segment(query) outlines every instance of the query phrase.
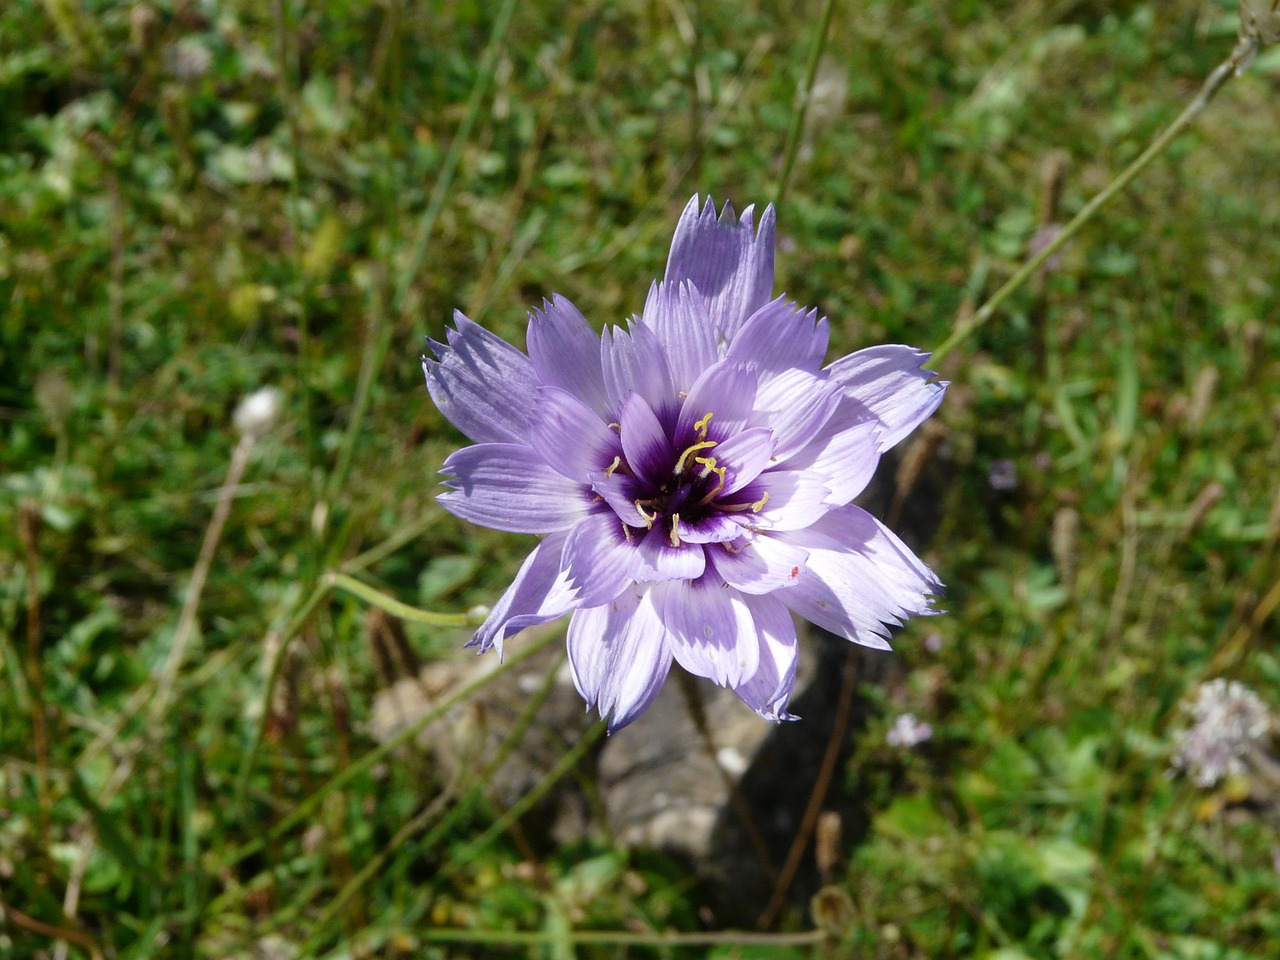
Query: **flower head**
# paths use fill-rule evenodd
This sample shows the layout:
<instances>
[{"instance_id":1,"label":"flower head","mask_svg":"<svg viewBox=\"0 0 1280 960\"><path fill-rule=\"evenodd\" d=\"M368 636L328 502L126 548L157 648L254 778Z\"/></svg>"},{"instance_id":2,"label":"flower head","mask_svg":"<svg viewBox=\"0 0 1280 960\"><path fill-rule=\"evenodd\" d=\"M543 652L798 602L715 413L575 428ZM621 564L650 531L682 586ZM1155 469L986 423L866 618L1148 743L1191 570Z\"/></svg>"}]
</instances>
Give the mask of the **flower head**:
<instances>
[{"instance_id":1,"label":"flower head","mask_svg":"<svg viewBox=\"0 0 1280 960\"><path fill-rule=\"evenodd\" d=\"M929 722L920 721L912 712L898 715L886 735L886 742L891 746L898 747L913 748L932 739L933 729Z\"/></svg>"},{"instance_id":2,"label":"flower head","mask_svg":"<svg viewBox=\"0 0 1280 960\"><path fill-rule=\"evenodd\" d=\"M1201 684L1194 701L1183 704L1183 710L1193 719L1191 726L1175 734L1176 751L1172 761L1175 768L1184 769L1200 787L1211 787L1227 777L1245 774L1248 768L1245 762L1252 747L1263 744L1271 729L1271 714L1258 695L1241 683L1218 678Z\"/></svg>"},{"instance_id":3,"label":"flower head","mask_svg":"<svg viewBox=\"0 0 1280 960\"><path fill-rule=\"evenodd\" d=\"M526 355L462 315L423 365L431 395L443 413L476 444L450 455L442 471L450 477L439 502L458 516L496 529L545 535L471 642L483 652L521 629L573 612L567 638L576 688L617 729L637 718L657 695L674 660L687 670L731 688L760 715L773 720L793 719L786 709L795 681L797 648L792 612L857 643L887 649L888 626L927 612L941 585L931 571L887 528L850 502L867 484L881 456L937 408L946 387L921 366L927 355L905 346L872 347L822 367L828 343L827 321L773 295L774 210L766 207L756 230L750 206L739 219L727 203L720 214L694 197L676 227L664 280L652 284L642 315L599 336L573 305L558 295L530 315Z\"/></svg>"}]
</instances>

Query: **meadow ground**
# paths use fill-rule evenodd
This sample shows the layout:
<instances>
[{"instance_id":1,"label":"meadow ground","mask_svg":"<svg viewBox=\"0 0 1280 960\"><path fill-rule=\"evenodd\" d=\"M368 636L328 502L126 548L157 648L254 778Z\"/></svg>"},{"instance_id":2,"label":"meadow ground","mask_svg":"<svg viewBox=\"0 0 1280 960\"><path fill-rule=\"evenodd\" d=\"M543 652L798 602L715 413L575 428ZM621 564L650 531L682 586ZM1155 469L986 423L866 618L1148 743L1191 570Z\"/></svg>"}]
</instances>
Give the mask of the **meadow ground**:
<instances>
[{"instance_id":1,"label":"meadow ground","mask_svg":"<svg viewBox=\"0 0 1280 960\"><path fill-rule=\"evenodd\" d=\"M947 615L910 624L895 640L903 681L863 691L880 707L832 789L860 796L874 814L868 836L842 850L835 885L849 895L831 942L663 947L652 932L703 930L705 891L664 858L628 855L600 837L528 860L477 782L458 782L443 805L416 771L375 754L368 716L380 679L363 631L367 599L328 586L339 568L388 596L447 616L406 627L419 657L445 656L466 638L465 611L495 601L531 542L458 522L433 503L441 461L462 439L430 403L418 364L424 335L440 339L453 307L522 344L526 308L559 291L599 327L640 309L681 207L695 191L742 205L774 199L822 4L653 2L491 3L10 0L0 8L0 906L0 955L7 957L592 956L1125 958L1211 959L1280 956L1280 806L1276 783L1238 775L1206 787L1170 770L1182 705L1211 677L1241 680L1278 708L1280 289L1280 49L1266 50L1161 157L940 367L953 383L926 451L940 523L924 554L948 585ZM1174 118L1235 42L1235 4L1215 0L926 2L837 3L781 207L778 288L831 317L834 356L880 341L934 347ZM231 422L238 401L263 384L283 392L279 425L250 445ZM895 718L908 712L933 728L914 749L885 742ZM813 930L800 906L777 919L773 932ZM584 940L579 932L626 931L632 943Z\"/></svg>"}]
</instances>

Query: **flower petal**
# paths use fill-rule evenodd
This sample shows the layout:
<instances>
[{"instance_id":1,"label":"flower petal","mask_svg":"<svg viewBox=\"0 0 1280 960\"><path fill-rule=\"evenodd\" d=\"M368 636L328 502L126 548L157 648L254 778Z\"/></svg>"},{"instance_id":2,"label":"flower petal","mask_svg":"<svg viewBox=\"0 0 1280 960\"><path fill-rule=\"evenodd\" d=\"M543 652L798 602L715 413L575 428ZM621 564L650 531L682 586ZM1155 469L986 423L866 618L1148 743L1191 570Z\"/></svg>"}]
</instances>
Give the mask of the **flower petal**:
<instances>
[{"instance_id":1,"label":"flower petal","mask_svg":"<svg viewBox=\"0 0 1280 960\"><path fill-rule=\"evenodd\" d=\"M643 582L657 582L694 579L703 575L706 564L705 550L700 544L683 542L676 546L671 545L670 530L655 526L638 541L638 565L635 572L636 580Z\"/></svg>"},{"instance_id":2,"label":"flower petal","mask_svg":"<svg viewBox=\"0 0 1280 960\"><path fill-rule=\"evenodd\" d=\"M665 274L666 282L691 281L706 300L709 315L716 328L720 345L731 343L744 321L770 299L774 276L774 249L775 215L772 206L767 207L761 217L758 232L753 229L753 207L748 207L737 222L731 204L726 203L718 219L711 198L700 211L699 197L695 195L686 207L675 230Z\"/></svg>"},{"instance_id":3,"label":"flower petal","mask_svg":"<svg viewBox=\"0 0 1280 960\"><path fill-rule=\"evenodd\" d=\"M840 430L836 423L848 421L838 412L807 446L786 462L787 469L801 469L822 477L830 492L825 502L832 505L843 505L861 493L873 475L880 459L880 423L875 420L868 420Z\"/></svg>"},{"instance_id":4,"label":"flower petal","mask_svg":"<svg viewBox=\"0 0 1280 960\"><path fill-rule=\"evenodd\" d=\"M723 442L743 429L752 415L756 394L756 374L751 368L736 361L727 360L719 362L706 370L690 388L681 408L674 435L677 447L683 447L698 437L695 425L711 414L705 425L707 439Z\"/></svg>"},{"instance_id":5,"label":"flower petal","mask_svg":"<svg viewBox=\"0 0 1280 960\"><path fill-rule=\"evenodd\" d=\"M677 661L689 672L712 680L722 686L737 686L755 674L759 661L759 644L753 620L741 594L729 587L713 572L699 579L686 582L667 582L653 587L656 607L670 635L671 650Z\"/></svg>"},{"instance_id":6,"label":"flower petal","mask_svg":"<svg viewBox=\"0 0 1280 960\"><path fill-rule=\"evenodd\" d=\"M575 396L603 418L608 418L611 410L604 383L600 353L600 338L576 307L566 298L555 294L549 302L544 301L542 311L531 311L527 335L527 345L534 372L542 384L562 388Z\"/></svg>"},{"instance_id":7,"label":"flower petal","mask_svg":"<svg viewBox=\"0 0 1280 960\"><path fill-rule=\"evenodd\" d=\"M643 322L654 331L669 360L675 389L686 392L704 370L719 359L713 326L703 297L688 283L655 283L651 286L642 316Z\"/></svg>"},{"instance_id":8,"label":"flower petal","mask_svg":"<svg viewBox=\"0 0 1280 960\"><path fill-rule=\"evenodd\" d=\"M744 323L729 347L727 357L753 364L759 372L762 385L772 376L787 370L797 369L810 373L818 373L829 345L829 325L826 318L819 318L816 310L804 310L781 296L758 308Z\"/></svg>"},{"instance_id":9,"label":"flower petal","mask_svg":"<svg viewBox=\"0 0 1280 960\"><path fill-rule=\"evenodd\" d=\"M789 456L808 444L817 433L832 419L842 401L842 389L839 385L797 369L784 372L762 383L755 399L755 422L768 425L776 440L774 458L784 462Z\"/></svg>"},{"instance_id":10,"label":"flower petal","mask_svg":"<svg viewBox=\"0 0 1280 960\"><path fill-rule=\"evenodd\" d=\"M571 673L576 687L590 707L595 706L602 717L609 716L609 732L613 733L638 718L656 698L668 673L671 662L667 632L654 607L650 591L626 590L610 604L577 610L569 626L567 642Z\"/></svg>"},{"instance_id":11,"label":"flower petal","mask_svg":"<svg viewBox=\"0 0 1280 960\"><path fill-rule=\"evenodd\" d=\"M747 594L764 595L777 590L795 586L807 562L808 554L801 548L761 533L751 539L745 538L707 551L709 560L716 571L729 585Z\"/></svg>"},{"instance_id":12,"label":"flower petal","mask_svg":"<svg viewBox=\"0 0 1280 960\"><path fill-rule=\"evenodd\" d=\"M632 393L626 399L621 410L619 426L622 447L628 464L635 474L654 484L658 484L669 478L676 456L667 433L646 400L637 393Z\"/></svg>"},{"instance_id":13,"label":"flower petal","mask_svg":"<svg viewBox=\"0 0 1280 960\"><path fill-rule=\"evenodd\" d=\"M922 368L930 354L902 345L880 345L862 350L836 361L826 369L831 379L843 385L848 396L884 426L878 445L881 452L894 446L933 412L941 401L948 383L933 380L937 374Z\"/></svg>"},{"instance_id":14,"label":"flower petal","mask_svg":"<svg viewBox=\"0 0 1280 960\"><path fill-rule=\"evenodd\" d=\"M423 357L423 368L429 391L438 408L464 435L477 442L524 442L529 418L528 398L538 386L531 361L513 346L473 322L459 311L454 312L455 329L447 329L447 345L430 342L438 360Z\"/></svg>"},{"instance_id":15,"label":"flower petal","mask_svg":"<svg viewBox=\"0 0 1280 960\"><path fill-rule=\"evenodd\" d=\"M607 427L597 414L571 393L561 388L543 386L536 392L536 413L531 422L528 439L532 446L553 469L569 479L585 482L590 474L607 469L622 448L617 435ZM531 396L525 403L532 402L535 398Z\"/></svg>"},{"instance_id":16,"label":"flower petal","mask_svg":"<svg viewBox=\"0 0 1280 960\"><path fill-rule=\"evenodd\" d=\"M755 674L734 689L743 701L765 719L776 721L798 720L786 709L795 685L798 647L795 623L785 605L774 596L745 596L744 600L752 616L759 641L759 662Z\"/></svg>"},{"instance_id":17,"label":"flower petal","mask_svg":"<svg viewBox=\"0 0 1280 960\"><path fill-rule=\"evenodd\" d=\"M743 528L733 515L721 513L711 513L694 521L686 521L682 518L679 528L679 536L682 541L695 544L721 543L734 540L742 536Z\"/></svg>"},{"instance_id":18,"label":"flower petal","mask_svg":"<svg viewBox=\"0 0 1280 960\"><path fill-rule=\"evenodd\" d=\"M619 519L630 527L647 528L653 521L638 508L637 502L650 499L654 496L654 488L644 481L616 471L608 476L603 472L591 474L588 478L594 493L602 497L613 510Z\"/></svg>"},{"instance_id":19,"label":"flower petal","mask_svg":"<svg viewBox=\"0 0 1280 960\"><path fill-rule=\"evenodd\" d=\"M796 588L776 595L795 612L823 628L866 646L888 649L889 625L898 625L909 616L932 614L930 597L941 592L942 586L933 573L890 531L863 509L851 505L835 508L808 529L779 534L779 539L808 551L809 561L801 572Z\"/></svg>"},{"instance_id":20,"label":"flower petal","mask_svg":"<svg viewBox=\"0 0 1280 960\"><path fill-rule=\"evenodd\" d=\"M567 574L561 571L561 557L567 534L561 532L551 534L544 538L524 562L512 583L494 606L467 646L476 646L482 654L495 645L501 657L504 639L527 627L546 623L564 614L578 604Z\"/></svg>"},{"instance_id":21,"label":"flower petal","mask_svg":"<svg viewBox=\"0 0 1280 960\"><path fill-rule=\"evenodd\" d=\"M724 441L708 452L716 459L718 466L726 468L724 489L719 493L722 497L733 493L760 474L770 464L776 445L772 431L766 428L750 428L740 432Z\"/></svg>"},{"instance_id":22,"label":"flower petal","mask_svg":"<svg viewBox=\"0 0 1280 960\"><path fill-rule=\"evenodd\" d=\"M602 510L580 521L569 533L565 544L562 565L575 589L578 606L592 607L607 603L619 595L634 579L634 570L638 562L637 545L626 537L622 524L612 511Z\"/></svg>"},{"instance_id":23,"label":"flower petal","mask_svg":"<svg viewBox=\"0 0 1280 960\"><path fill-rule=\"evenodd\" d=\"M609 328L601 339L601 359L606 389L612 410L619 410L632 391L642 397L665 423L672 416L676 394L667 358L655 333L645 324L633 321L626 330L620 327Z\"/></svg>"},{"instance_id":24,"label":"flower petal","mask_svg":"<svg viewBox=\"0 0 1280 960\"><path fill-rule=\"evenodd\" d=\"M449 511L459 517L494 529L524 533L543 533L566 529L586 515L590 489L583 483L575 483L553 470L532 447L511 443L484 443L457 450L444 463L441 472L452 477L444 482L449 489L436 498Z\"/></svg>"},{"instance_id":25,"label":"flower petal","mask_svg":"<svg viewBox=\"0 0 1280 960\"><path fill-rule=\"evenodd\" d=\"M781 470L770 470L762 473L734 495L722 501L722 505L746 507L737 514L745 526L767 530L794 530L809 526L831 508L827 501L829 490L820 476L811 471Z\"/></svg>"}]
</instances>

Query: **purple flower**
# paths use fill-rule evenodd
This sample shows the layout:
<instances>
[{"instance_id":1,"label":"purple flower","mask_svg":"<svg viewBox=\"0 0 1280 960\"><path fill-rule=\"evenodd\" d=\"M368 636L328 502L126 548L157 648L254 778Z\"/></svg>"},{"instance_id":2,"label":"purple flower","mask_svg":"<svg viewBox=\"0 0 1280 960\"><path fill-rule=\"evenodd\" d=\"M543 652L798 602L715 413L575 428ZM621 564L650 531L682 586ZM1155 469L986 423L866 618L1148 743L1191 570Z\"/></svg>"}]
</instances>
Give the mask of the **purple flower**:
<instances>
[{"instance_id":1,"label":"purple flower","mask_svg":"<svg viewBox=\"0 0 1280 960\"><path fill-rule=\"evenodd\" d=\"M577 689L617 730L636 719L656 697L674 660L688 671L728 686L764 718L784 721L795 680L797 648L792 612L855 642L887 650L888 626L927 612L940 581L893 533L851 502L870 480L880 456L934 411L946 388L921 367L928 355L901 345L874 346L822 367L828 343L828 322L780 297L772 299L775 211L766 207L756 232L749 206L738 221L727 203L720 215L693 197L677 225L663 282L652 284L642 315L599 336L573 305L559 295L530 315L526 355L460 314L423 369L438 408L476 444L453 453L444 464L449 490L438 498L456 516L496 529L545 535L470 642L484 652L520 630L570 613L568 652Z\"/></svg>"}]
</instances>

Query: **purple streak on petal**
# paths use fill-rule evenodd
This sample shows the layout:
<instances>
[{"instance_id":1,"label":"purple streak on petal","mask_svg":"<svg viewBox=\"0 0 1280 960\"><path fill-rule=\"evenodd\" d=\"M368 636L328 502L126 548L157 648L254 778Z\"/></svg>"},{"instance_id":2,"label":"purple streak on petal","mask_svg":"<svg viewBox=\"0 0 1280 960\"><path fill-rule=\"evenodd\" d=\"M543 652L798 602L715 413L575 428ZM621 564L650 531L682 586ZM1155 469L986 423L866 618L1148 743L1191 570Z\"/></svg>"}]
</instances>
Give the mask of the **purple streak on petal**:
<instances>
[{"instance_id":1,"label":"purple streak on petal","mask_svg":"<svg viewBox=\"0 0 1280 960\"><path fill-rule=\"evenodd\" d=\"M519 444L485 443L464 448L451 455L444 463L441 473L451 476L444 482L449 489L436 498L449 511L459 517L494 529L524 533L544 533L566 529L586 515L590 491L585 483L575 483L555 471L530 447Z\"/></svg>"},{"instance_id":2,"label":"purple streak on petal","mask_svg":"<svg viewBox=\"0 0 1280 960\"><path fill-rule=\"evenodd\" d=\"M744 429L752 415L756 396L756 375L752 369L735 361L719 362L706 370L691 387L680 411L674 435L677 447L682 447L696 439L694 425L710 412L712 416L707 425L707 437L712 440L723 441Z\"/></svg>"},{"instance_id":3,"label":"purple streak on petal","mask_svg":"<svg viewBox=\"0 0 1280 960\"><path fill-rule=\"evenodd\" d=\"M567 642L571 672L575 685L590 707L595 706L601 715L610 717L609 732L613 733L638 718L656 698L668 673L672 659L666 630L656 612L649 591L627 589L610 604L577 610L569 626Z\"/></svg>"},{"instance_id":4,"label":"purple streak on petal","mask_svg":"<svg viewBox=\"0 0 1280 960\"><path fill-rule=\"evenodd\" d=\"M666 430L645 399L635 392L625 399L620 416L621 443L627 462L636 475L655 485L668 479L676 457Z\"/></svg>"},{"instance_id":5,"label":"purple streak on petal","mask_svg":"<svg viewBox=\"0 0 1280 960\"><path fill-rule=\"evenodd\" d=\"M638 552L634 542L628 540L622 529L622 524L612 511L602 511L593 514L577 524L570 532L564 548L563 565L576 591L577 605L591 607L607 603L619 595L634 579L633 573L637 563Z\"/></svg>"},{"instance_id":6,"label":"purple streak on petal","mask_svg":"<svg viewBox=\"0 0 1280 960\"><path fill-rule=\"evenodd\" d=\"M822 477L811 471L771 470L761 474L742 489L724 501L729 504L754 505L739 514L744 525L765 530L796 530L809 526L831 508L827 501L829 490ZM758 510L753 507L762 501L764 505Z\"/></svg>"},{"instance_id":7,"label":"purple streak on petal","mask_svg":"<svg viewBox=\"0 0 1280 960\"><path fill-rule=\"evenodd\" d=\"M903 345L881 345L861 350L834 362L826 369L832 380L841 383L849 397L883 424L884 430L879 442L881 452L894 446L933 412L941 402L947 383L932 381L936 374L923 368L929 354Z\"/></svg>"},{"instance_id":8,"label":"purple streak on petal","mask_svg":"<svg viewBox=\"0 0 1280 960\"><path fill-rule=\"evenodd\" d=\"M536 413L530 426L529 442L549 466L569 479L585 483L590 474L607 469L622 449L617 435L588 407L572 394L560 388L543 386L528 401L535 404Z\"/></svg>"},{"instance_id":9,"label":"purple streak on petal","mask_svg":"<svg viewBox=\"0 0 1280 960\"><path fill-rule=\"evenodd\" d=\"M806 445L833 418L842 400L842 388L838 385L800 370L790 370L777 375L761 385L755 403L758 421L768 424L776 439L775 458L782 462Z\"/></svg>"},{"instance_id":10,"label":"purple streak on petal","mask_svg":"<svg viewBox=\"0 0 1280 960\"><path fill-rule=\"evenodd\" d=\"M765 534L760 534L751 539L742 538L732 543L708 550L708 559L719 575L731 586L746 594L761 595L796 586L809 554L803 549Z\"/></svg>"},{"instance_id":11,"label":"purple streak on petal","mask_svg":"<svg viewBox=\"0 0 1280 960\"><path fill-rule=\"evenodd\" d=\"M651 287L642 316L643 322L654 331L669 360L675 389L686 392L702 372L719 359L714 330L703 297L687 283L654 283Z\"/></svg>"},{"instance_id":12,"label":"purple streak on petal","mask_svg":"<svg viewBox=\"0 0 1280 960\"><path fill-rule=\"evenodd\" d=\"M505 341L476 324L459 311L454 312L455 329L447 329L448 346L431 341L431 345L439 360L423 357L423 368L429 391L438 408L464 434L475 442L524 442L530 413L527 399L538 384L528 357Z\"/></svg>"},{"instance_id":13,"label":"purple streak on petal","mask_svg":"<svg viewBox=\"0 0 1280 960\"><path fill-rule=\"evenodd\" d=\"M655 333L643 323L632 321L627 330L617 326L607 329L602 338L600 348L606 390L613 410L620 410L627 397L634 392L643 398L665 424L673 414L673 408L676 395L667 358Z\"/></svg>"},{"instance_id":14,"label":"purple streak on petal","mask_svg":"<svg viewBox=\"0 0 1280 960\"><path fill-rule=\"evenodd\" d=\"M712 513L700 519L690 522L682 518L679 530L680 540L693 544L721 543L733 540L741 536L743 532L742 526L733 514Z\"/></svg>"},{"instance_id":15,"label":"purple streak on petal","mask_svg":"<svg viewBox=\"0 0 1280 960\"><path fill-rule=\"evenodd\" d=\"M604 472L589 475L592 491L603 498L613 510L618 518L629 526L645 529L649 521L637 510L636 501L653 498L656 491L651 485L632 476L615 471L612 475L606 477Z\"/></svg>"},{"instance_id":16,"label":"purple streak on petal","mask_svg":"<svg viewBox=\"0 0 1280 960\"><path fill-rule=\"evenodd\" d=\"M670 539L670 530L656 526L644 534L642 539L638 539L638 562L635 574L637 580L643 582L657 582L693 579L703 575L706 564L705 550L702 545L694 543L683 543L673 548Z\"/></svg>"},{"instance_id":17,"label":"purple streak on petal","mask_svg":"<svg viewBox=\"0 0 1280 960\"><path fill-rule=\"evenodd\" d=\"M760 373L762 385L772 376L787 370L796 369L815 374L820 370L829 342L829 325L825 318L819 318L815 310L803 310L782 295L755 311L740 329L729 348L727 357L753 364Z\"/></svg>"},{"instance_id":18,"label":"purple streak on petal","mask_svg":"<svg viewBox=\"0 0 1280 960\"><path fill-rule=\"evenodd\" d=\"M830 490L827 503L833 505L843 505L861 493L873 475L880 458L880 425L878 420L867 420L841 429L836 425L849 422L839 411L809 444L784 464L788 469L802 469L821 476Z\"/></svg>"},{"instance_id":19,"label":"purple streak on petal","mask_svg":"<svg viewBox=\"0 0 1280 960\"><path fill-rule=\"evenodd\" d=\"M940 594L942 587L934 574L888 529L862 509L853 505L836 508L807 529L779 535L780 539L809 551L809 560L795 588L776 595L795 612L821 627L866 646L888 650L889 625L899 625L906 617L932 614L930 596Z\"/></svg>"},{"instance_id":20,"label":"purple streak on petal","mask_svg":"<svg viewBox=\"0 0 1280 960\"><path fill-rule=\"evenodd\" d=\"M735 692L763 718L775 721L786 721L800 719L786 711L795 684L798 647L795 625L791 615L784 604L774 596L746 596L744 600L752 616L759 641L759 664L754 674L735 688Z\"/></svg>"},{"instance_id":21,"label":"purple streak on petal","mask_svg":"<svg viewBox=\"0 0 1280 960\"><path fill-rule=\"evenodd\" d=\"M733 208L727 202L717 219L713 201L709 197L705 207L699 211L699 199L696 195L685 208L674 234L665 275L666 282L691 281L706 300L710 317L717 330L720 344L730 344L746 319L770 299L773 285L775 216L772 206L767 207L761 217L758 232L753 230L752 206L745 209L739 222L735 220Z\"/></svg>"},{"instance_id":22,"label":"purple streak on petal","mask_svg":"<svg viewBox=\"0 0 1280 960\"><path fill-rule=\"evenodd\" d=\"M559 531L544 538L527 558L511 584L467 645L477 647L482 654L495 645L501 657L504 639L527 627L546 623L564 614L577 605L567 574L561 571L561 557L567 534Z\"/></svg>"},{"instance_id":23,"label":"purple streak on petal","mask_svg":"<svg viewBox=\"0 0 1280 960\"><path fill-rule=\"evenodd\" d=\"M746 429L730 437L707 452L717 460L718 466L726 468L725 486L718 496L726 497L754 479L770 464L776 445L772 431L767 428L756 427Z\"/></svg>"},{"instance_id":24,"label":"purple streak on petal","mask_svg":"<svg viewBox=\"0 0 1280 960\"><path fill-rule=\"evenodd\" d=\"M570 300L555 294L549 302L544 301L543 309L531 311L527 337L527 346L535 374L542 384L559 387L574 395L603 418L609 418L611 407L605 389L600 354L600 338Z\"/></svg>"},{"instance_id":25,"label":"purple streak on petal","mask_svg":"<svg viewBox=\"0 0 1280 960\"><path fill-rule=\"evenodd\" d=\"M712 680L722 686L736 686L755 674L759 660L759 643L752 618L741 594L726 585L716 574L710 572L699 579L684 582L676 581L660 584L652 588L657 609L670 634L671 650L677 661L689 672Z\"/></svg>"}]
</instances>

